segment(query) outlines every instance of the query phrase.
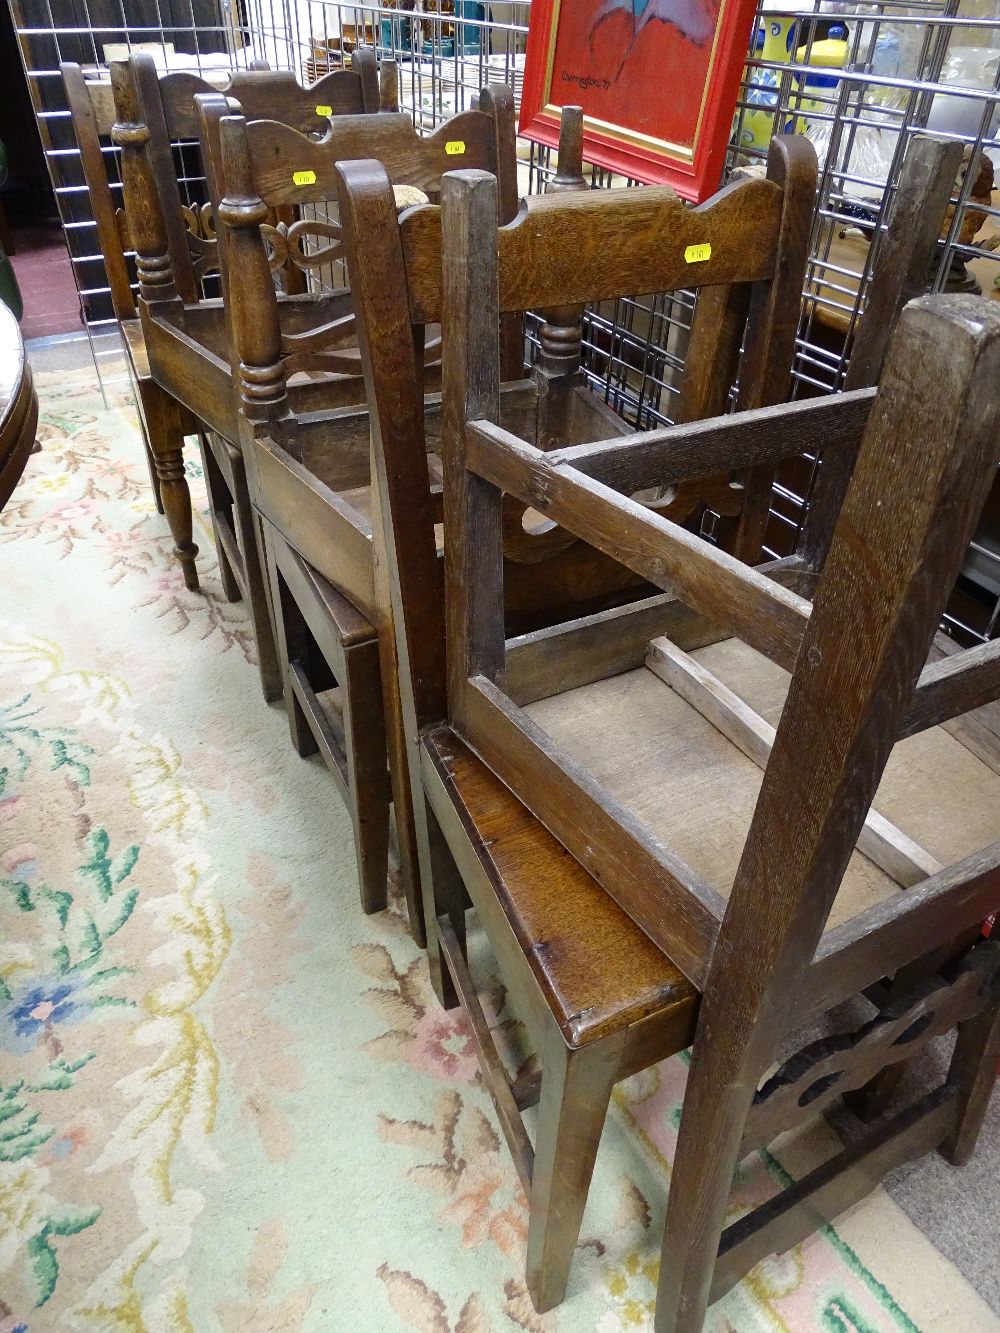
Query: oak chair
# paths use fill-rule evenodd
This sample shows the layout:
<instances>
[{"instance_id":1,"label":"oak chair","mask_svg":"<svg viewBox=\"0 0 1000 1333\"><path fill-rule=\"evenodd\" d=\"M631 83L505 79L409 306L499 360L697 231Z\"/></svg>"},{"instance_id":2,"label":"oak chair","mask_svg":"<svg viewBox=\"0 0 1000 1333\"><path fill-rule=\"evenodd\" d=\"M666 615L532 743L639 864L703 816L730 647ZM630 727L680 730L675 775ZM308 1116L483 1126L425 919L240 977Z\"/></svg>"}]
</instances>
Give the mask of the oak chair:
<instances>
[{"instance_id":1,"label":"oak chair","mask_svg":"<svg viewBox=\"0 0 1000 1333\"><path fill-rule=\"evenodd\" d=\"M248 478L270 549L265 552L273 613L291 615L294 622L278 628L278 658L293 741L303 755L318 748L330 764L332 751L319 699L331 674L339 686L344 715L367 715L367 700L352 702L343 662L319 652L318 640L337 645L340 631L328 608L340 596L372 624L377 603L371 543L368 415L350 407L366 401L361 359L356 343L351 291L284 301L274 290L271 268L284 254L304 268L341 261L344 255L336 213L335 161L376 154L394 182L429 195L438 191L442 175L457 160L475 161L499 174L512 215L517 199L513 98L508 88L485 90L479 109L455 115L431 136L419 135L406 115L336 118L322 140L311 140L287 126L231 115L217 98L199 98L228 276L228 307ZM384 853L389 806L363 792L361 779L346 792L358 839L359 865L369 911L385 901L384 874L380 896L373 888ZM400 866L416 935L422 935L405 766L399 773L400 731L391 727L391 711L386 718ZM304 219L284 229L270 225L267 211L294 203L326 212L328 218ZM422 348L429 384L436 380L439 345L432 335ZM304 635L301 619L314 626L319 616L329 616L326 635ZM508 320L508 344L520 368L520 331ZM309 569L296 579L288 576L292 552L305 557ZM247 503L244 521L252 528L259 522ZM318 541L328 557L307 560ZM366 851L365 834L373 838L378 852ZM357 277L352 262L346 262L348 281ZM363 739L364 728L356 725L351 735Z\"/></svg>"},{"instance_id":2,"label":"oak chair","mask_svg":"<svg viewBox=\"0 0 1000 1333\"><path fill-rule=\"evenodd\" d=\"M739 859L740 836L708 837L706 811L725 798L723 823L750 819L759 779L714 722L658 680L661 661L727 641L734 630L791 666L816 577L799 556L754 573L619 494L679 484L710 471L741 472L823 444L831 458L855 448L872 408L873 391L546 453L488 422L504 409L494 327L526 282L552 263L547 240L575 256L575 282L559 299L605 300L624 275L600 271L618 251L596 227L597 200L531 201L517 223L496 233L493 183L465 172L445 191L443 294L410 279L409 302L444 310L445 540L449 603L448 701L445 694L439 570L430 507L418 508L428 483L418 452L400 445L388 412L375 421L376 525L392 590L403 703L416 748L412 761L417 821L430 811L421 850L432 977L446 1001L463 1001L498 1114L529 1197L528 1283L539 1310L561 1301L612 1083L688 1045L725 911L724 891ZM668 594L511 639L506 638L503 491L664 587ZM505 1078L464 959L465 891L471 898L541 1057L541 1082ZM848 841L864 840L849 877L848 909L873 891L920 883L932 903L949 882L935 857L881 816L872 816ZM371 237L390 205L367 163L341 166L346 190L340 205L346 231ZM892 954L871 953L871 978L839 974L840 993L809 1001L816 1013L889 972L902 976L926 921ZM633 256L632 287L675 284L684 246L662 244ZM690 871L667 846L669 829L640 822L676 808L693 822L680 841L692 861L706 845L716 862ZM380 305L358 292L361 343L375 383ZM998 892L981 881L943 941L974 928ZM998 688L995 648L964 659L979 689ZM894 1056L883 1052L854 1068L842 1086L866 1086ZM395 273L417 228L433 215L423 208L401 219ZM695 741L736 790L738 800L704 781ZM749 1245L722 1271L729 1286L756 1260ZM541 1095L539 1127L532 1147L519 1113ZM852 958L853 923L831 937L833 952ZM771 1230L755 1257L785 1246ZM917 1032L899 1048L907 1055L926 1039ZM912 999L886 985L904 1014ZM945 668L929 668L928 687L944 679ZM663 191L643 193L667 210ZM982 699L966 692L958 711Z\"/></svg>"},{"instance_id":3,"label":"oak chair","mask_svg":"<svg viewBox=\"0 0 1000 1333\"><path fill-rule=\"evenodd\" d=\"M697 1333L707 1308L768 1253L785 1250L859 1198L890 1168L934 1148L964 1162L975 1144L1000 1051L1000 948L978 939L978 923L1000 903L1000 773L939 725L1000 696L1000 642L932 661L936 628L1000 457L1000 311L971 298L922 298L904 311L877 389L545 453L499 425L500 373L493 328L540 254L574 255L573 298L593 303L616 292L595 217L535 207L497 235L493 180L464 171L447 179L442 208L443 431L446 646L428 630L428 594L436 569L426 537L419 562L400 459L377 438L379 498L404 682L424 796L428 946L439 992L466 1007L484 1074L530 1201L527 1285L539 1311L560 1302L613 1083L694 1041L692 1062L670 1191L656 1319L657 1333ZM628 497L706 472L767 468L800 451L806 438L857 461L821 572L803 554L753 570ZM509 639L504 622L503 498L512 497L651 580L666 596L538 635ZM903 1110L881 1114L862 1139L730 1227L723 1225L734 1171L742 1158L956 1029L957 1043L946 1081ZM465 955L467 890L542 1061L540 1086L507 1080L477 999ZM865 996L873 1017L854 1031L803 1046L765 1077L795 1030L851 996ZM682 262L679 245L633 250L631 281L668 290ZM533 1149L519 1112L541 1094Z\"/></svg>"},{"instance_id":4,"label":"oak chair","mask_svg":"<svg viewBox=\"0 0 1000 1333\"><path fill-rule=\"evenodd\" d=\"M211 96L225 108L238 103L252 116L268 115L317 136L334 116L378 113L383 100L395 103L395 67L385 61L379 70L371 49L355 52L350 69L338 70L303 88L290 72L259 69L235 72L222 86L185 71L160 75L149 53L134 52L127 61L112 63L111 80L117 115L111 138L121 146L125 202L137 255L142 334L151 373L157 384L202 424L200 439L224 591L232 601L244 596L250 610L265 698L279 697L280 686L255 540L232 519L245 508L245 478L238 446L238 424L223 300L206 296L205 280L218 276L225 292L224 257L220 252L211 201L192 207L183 202L174 164L172 143L198 140L200 125L195 97ZM298 270L286 267L282 275L285 293L298 294L305 290ZM272 220L281 225L295 222L295 210L289 206ZM211 170L206 151L202 161L210 186ZM190 502L183 517L190 537Z\"/></svg>"},{"instance_id":5,"label":"oak chair","mask_svg":"<svg viewBox=\"0 0 1000 1333\"><path fill-rule=\"evenodd\" d=\"M124 210L116 204L101 146L101 137L110 137L116 119L108 81L96 78L88 79L79 64L67 62L60 66L108 279L114 316L119 321L128 368L134 391L152 487L158 511L166 515L186 584L191 589L199 587L195 559L198 551L192 540L190 496L183 468L183 438L198 431L197 422L183 406L153 380L126 258L131 246Z\"/></svg>"}]
</instances>

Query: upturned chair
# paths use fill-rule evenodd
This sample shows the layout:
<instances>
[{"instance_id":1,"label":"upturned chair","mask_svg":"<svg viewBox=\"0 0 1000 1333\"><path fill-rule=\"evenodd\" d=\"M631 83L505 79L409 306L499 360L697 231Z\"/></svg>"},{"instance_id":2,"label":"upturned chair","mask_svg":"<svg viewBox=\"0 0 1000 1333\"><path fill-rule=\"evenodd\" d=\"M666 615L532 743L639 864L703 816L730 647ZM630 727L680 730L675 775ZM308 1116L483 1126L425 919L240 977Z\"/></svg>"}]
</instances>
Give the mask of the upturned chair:
<instances>
[{"instance_id":1,"label":"upturned chair","mask_svg":"<svg viewBox=\"0 0 1000 1333\"><path fill-rule=\"evenodd\" d=\"M425 400L420 354L426 328L440 320L439 301L420 305L421 293L439 290L440 254L439 211L433 206L404 213L399 228L386 170L371 164L390 212L368 217L345 234L348 268L367 308L361 345L368 395L368 412L345 415L335 454L325 443L336 437L287 412L278 331L248 307L239 317L247 338L240 356L245 414L256 426L247 457L254 503L316 575L328 581L367 617L379 634L393 798L411 926L419 939L422 931L404 721L400 700L389 600L372 544L373 527L369 432L388 432L420 462L424 502L435 505L433 452L441 424L439 404ZM752 326L768 349L745 377L744 393L783 394L789 377L794 329L815 180L814 160L807 145L776 147L771 181L742 183L712 210L693 215L723 255L704 281L719 283L744 276L736 252L754 253L746 278L754 288ZM524 628L640 596L648 587L630 571L581 544L566 552L562 533L548 533L544 519L521 508L506 517L507 547L519 570L508 606L511 624ZM541 331L542 364L533 380L512 382L504 393L505 420L553 442L560 437L590 440L627 427L585 388L579 365L580 327L567 339L560 275L538 289L546 315ZM522 352L508 325L535 301L526 286L520 307L506 312L500 334L506 374L519 372ZM723 285L721 301L706 301L700 345L707 356L714 349L709 326L728 298L746 313L746 293ZM256 257L247 250L238 261L242 281L270 302L262 279L267 255L255 238ZM334 164L313 145L316 189L331 189ZM250 185L249 168L230 174L243 218ZM685 234L687 211L677 199L663 228ZM627 226L649 227L637 192ZM244 148L223 135L223 149L237 165ZM726 349L734 339L733 361L742 330L725 326ZM504 187L497 198L500 218L507 207ZM229 242L236 269L236 231ZM276 185L287 190L284 172Z\"/></svg>"},{"instance_id":2,"label":"upturned chair","mask_svg":"<svg viewBox=\"0 0 1000 1333\"><path fill-rule=\"evenodd\" d=\"M683 273L683 249L650 225L610 273L607 240L624 229L612 208L602 223L588 200L541 201L497 233L495 182L464 171L446 179L442 205L443 453L446 647L429 515L413 512L420 486L391 440L374 433L382 537L393 594L402 683L423 794L426 914L432 974L446 1003L460 999L529 1203L528 1288L540 1312L561 1301L613 1083L693 1042L693 1055L669 1197L656 1318L657 1333L697 1333L708 1308L765 1255L785 1250L862 1196L891 1167L934 1148L960 1163L973 1151L1000 1053L1000 948L979 938L979 922L1000 903L1000 765L986 738L968 748L944 725L1000 695L1000 642L932 661L935 631L999 459L1000 311L974 298L922 298L904 311L877 389L545 453L502 427L496 324L534 269L573 255L573 284L561 295L590 303L614 295L622 282L668 290ZM820 573L806 557L815 534L779 565L749 568L628 497L716 469L771 468L809 440L858 461ZM664 589L663 598L511 640L504 625L504 497L512 497ZM727 1228L726 1205L739 1160L952 1031L958 1039L945 1081L902 1110L884 1113L861 1139ZM465 949L467 892L540 1057L541 1082L507 1079L470 977ZM854 1030L795 1048L795 1031L854 995L870 1003L872 1017ZM344 164L344 180L361 196L368 186L363 164ZM540 1096L534 1147L520 1112ZM661 191L645 191L648 208L670 208ZM788 1044L795 1052L766 1077Z\"/></svg>"},{"instance_id":3,"label":"upturned chair","mask_svg":"<svg viewBox=\"0 0 1000 1333\"><path fill-rule=\"evenodd\" d=\"M275 291L270 270L282 255L305 268L340 261L344 254L335 215L275 229L268 221L268 210L295 204L325 210L336 195L334 164L339 159L376 154L396 186L434 195L444 172L457 160L477 162L499 174L509 217L517 207L514 105L509 89L498 87L483 92L480 109L455 115L431 136L421 136L405 115L337 118L322 139L312 140L284 125L233 116L217 98L199 98L228 275L228 312L250 484L264 527L280 669L293 741L302 755L320 750L346 799L355 824L363 905L369 912L385 905L389 809L382 776L373 791L367 789L379 769L374 753L351 756L351 746L383 746L388 742L400 864L416 936L421 937L415 854L401 735L388 710L385 729L372 729L371 687L379 698L379 675L349 667L367 649L357 624L363 618L374 643L375 577L371 548L368 415L345 406L366 401L350 291L284 301ZM506 335L511 361L521 368L521 329L509 320ZM434 383L439 344L432 336L422 348L429 382ZM253 531L257 521L248 503L242 521ZM326 558L307 559L318 543ZM347 261L348 281L358 278L353 263ZM351 643L341 633L347 622L353 626Z\"/></svg>"},{"instance_id":4,"label":"upturned chair","mask_svg":"<svg viewBox=\"0 0 1000 1333\"><path fill-rule=\"evenodd\" d=\"M232 518L246 510L245 477L238 445L237 409L223 301L206 297L205 280L217 274L225 291L224 256L220 253L210 201L193 208L183 203L174 165L172 143L198 140L200 125L195 97L211 95L225 108L239 104L252 116L268 115L305 133L319 134L332 117L376 114L384 103L395 107L396 77L391 61L378 68L371 49L354 52L351 68L330 73L308 88L301 86L289 72L257 69L237 72L221 87L189 72L159 74L149 53L137 52L110 67L117 117L111 139L121 147L125 202L137 256L142 336L151 374L158 386L202 424L200 438L223 587L231 601L243 596L250 610L265 698L278 698L281 689L255 540ZM305 285L297 268L284 266L281 276L287 295L302 294ZM271 220L281 226L295 222L295 209L288 206ZM194 552L178 542L194 578ZM189 498L183 518L189 540L191 519ZM210 179L210 164L205 151L202 165Z\"/></svg>"},{"instance_id":5,"label":"upturned chair","mask_svg":"<svg viewBox=\"0 0 1000 1333\"><path fill-rule=\"evenodd\" d=\"M116 117L107 80L87 79L79 64L68 62L60 66L108 280L114 314L120 326L126 361L133 387L151 481L158 511L166 515L187 587L198 588L192 532L190 496L183 468L183 444L185 435L195 434L199 426L187 410L153 381L125 254L131 247L124 210L116 204L101 146L101 137L110 137Z\"/></svg>"}]
</instances>

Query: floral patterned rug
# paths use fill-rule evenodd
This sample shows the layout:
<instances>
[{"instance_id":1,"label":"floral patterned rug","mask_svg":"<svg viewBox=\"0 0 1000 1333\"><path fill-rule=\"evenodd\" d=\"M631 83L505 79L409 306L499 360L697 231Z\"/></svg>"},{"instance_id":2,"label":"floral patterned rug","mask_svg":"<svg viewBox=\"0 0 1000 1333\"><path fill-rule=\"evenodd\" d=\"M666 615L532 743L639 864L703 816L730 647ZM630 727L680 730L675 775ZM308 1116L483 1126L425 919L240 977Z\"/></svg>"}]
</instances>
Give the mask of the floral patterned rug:
<instances>
[{"instance_id":1,"label":"floral patterned rug","mask_svg":"<svg viewBox=\"0 0 1000 1333\"><path fill-rule=\"evenodd\" d=\"M367 920L359 913L349 824L326 772L292 753L282 710L262 704L245 610L222 599L205 516L198 514L203 593L186 592L152 500L127 390L105 407L89 372L41 377L41 444L0 523L0 1333L99 1330L103 1333L338 1333L418 1329L425 1333L631 1333L650 1328L659 1236L685 1074L683 1060L670 1061L617 1089L565 1305L542 1318L533 1313L522 1282L526 1208L460 1019L437 1008L398 909ZM711 1333L952 1333L1000 1328L1000 1320L881 1190L791 1254L764 1263L709 1315ZM829 1130L752 1161L741 1184L743 1203L762 1198L830 1147ZM491 1015L516 1046L518 1027L494 981ZM189 471L199 508L205 497L193 456Z\"/></svg>"}]
</instances>

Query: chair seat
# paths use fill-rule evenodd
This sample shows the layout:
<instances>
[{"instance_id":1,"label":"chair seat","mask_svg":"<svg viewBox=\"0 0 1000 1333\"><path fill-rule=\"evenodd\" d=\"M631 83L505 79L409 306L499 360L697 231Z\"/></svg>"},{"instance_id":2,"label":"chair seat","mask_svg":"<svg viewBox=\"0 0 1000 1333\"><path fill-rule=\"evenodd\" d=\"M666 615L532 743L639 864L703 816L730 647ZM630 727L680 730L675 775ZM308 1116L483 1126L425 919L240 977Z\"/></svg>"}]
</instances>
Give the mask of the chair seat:
<instances>
[{"instance_id":1,"label":"chair seat","mask_svg":"<svg viewBox=\"0 0 1000 1333\"><path fill-rule=\"evenodd\" d=\"M700 713L646 667L529 704L526 712L659 840L728 898L761 785L762 771ZM996 813L1000 806L1000 776L939 726L900 742L895 748L872 807L945 865L990 844L996 838ZM789 674L737 639L728 639L690 654L772 725L779 720L788 685ZM826 929L832 929L864 910L905 890L861 853L855 852L839 889Z\"/></svg>"},{"instance_id":2,"label":"chair seat","mask_svg":"<svg viewBox=\"0 0 1000 1333\"><path fill-rule=\"evenodd\" d=\"M676 1035L673 1050L683 1049L691 1038L698 997L696 989L484 763L447 727L428 733L422 742L457 808L512 929L522 947L539 986L568 1044L577 1047L654 1016L665 1018Z\"/></svg>"}]
</instances>

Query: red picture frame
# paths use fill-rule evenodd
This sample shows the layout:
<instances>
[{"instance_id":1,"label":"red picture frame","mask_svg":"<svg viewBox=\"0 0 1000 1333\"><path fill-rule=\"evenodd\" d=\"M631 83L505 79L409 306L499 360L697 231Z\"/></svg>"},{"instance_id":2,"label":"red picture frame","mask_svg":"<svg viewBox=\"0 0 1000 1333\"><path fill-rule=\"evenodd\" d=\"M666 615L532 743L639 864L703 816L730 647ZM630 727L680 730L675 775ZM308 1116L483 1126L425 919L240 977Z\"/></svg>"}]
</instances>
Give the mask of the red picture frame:
<instances>
[{"instance_id":1,"label":"red picture frame","mask_svg":"<svg viewBox=\"0 0 1000 1333\"><path fill-rule=\"evenodd\" d=\"M684 198L698 203L718 189L756 8L755 0L532 0L519 128L521 135L557 148L561 107L581 104L584 112L584 155L587 161L645 183L670 184Z\"/></svg>"}]
</instances>

